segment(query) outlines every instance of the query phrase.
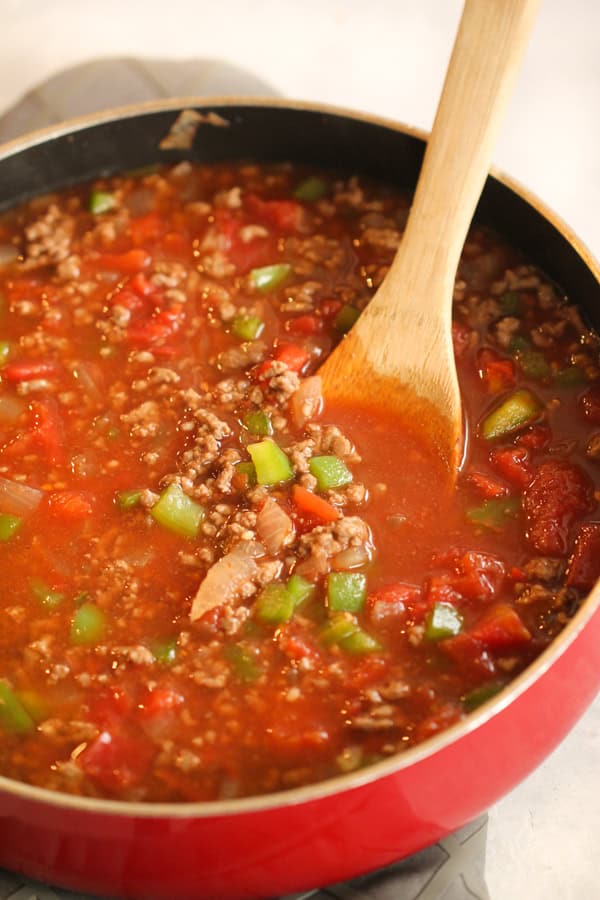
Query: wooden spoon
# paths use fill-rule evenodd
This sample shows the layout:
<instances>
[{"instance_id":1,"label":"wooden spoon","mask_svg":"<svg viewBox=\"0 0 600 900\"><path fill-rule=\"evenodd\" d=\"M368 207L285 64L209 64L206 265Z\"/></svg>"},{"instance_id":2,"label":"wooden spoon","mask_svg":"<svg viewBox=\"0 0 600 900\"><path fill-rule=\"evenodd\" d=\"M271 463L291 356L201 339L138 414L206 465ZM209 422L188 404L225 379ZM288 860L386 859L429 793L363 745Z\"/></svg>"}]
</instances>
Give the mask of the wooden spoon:
<instances>
[{"instance_id":1,"label":"wooden spoon","mask_svg":"<svg viewBox=\"0 0 600 900\"><path fill-rule=\"evenodd\" d=\"M539 0L466 0L459 28L406 229L395 258L381 286L346 338L341 342L320 370L325 400L355 405L377 404L401 415L407 426L427 440L448 466L454 480L462 455L463 437L461 403L452 345L451 318L454 281L465 238L486 178L501 122L533 24Z\"/></svg>"}]
</instances>

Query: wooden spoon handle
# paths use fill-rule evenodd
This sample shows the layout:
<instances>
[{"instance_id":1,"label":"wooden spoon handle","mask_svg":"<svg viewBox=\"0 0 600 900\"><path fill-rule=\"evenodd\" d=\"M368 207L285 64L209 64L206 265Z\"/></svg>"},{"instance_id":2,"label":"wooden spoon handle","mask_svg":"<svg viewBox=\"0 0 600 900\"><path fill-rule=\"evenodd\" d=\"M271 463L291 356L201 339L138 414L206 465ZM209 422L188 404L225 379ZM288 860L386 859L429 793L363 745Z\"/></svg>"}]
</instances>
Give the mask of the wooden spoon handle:
<instances>
[{"instance_id":1,"label":"wooden spoon handle","mask_svg":"<svg viewBox=\"0 0 600 900\"><path fill-rule=\"evenodd\" d=\"M415 286L415 297L425 293L417 288L424 278L439 285L441 279L451 291L465 238L486 179L503 117L524 54L540 0L466 0L430 140L427 147L410 217L400 250L390 270L387 297L393 296L394 282L401 277L403 294L412 282ZM426 290L425 294L442 301L445 292ZM410 273L403 268L409 260L411 265ZM450 317L450 305L445 310Z\"/></svg>"}]
</instances>

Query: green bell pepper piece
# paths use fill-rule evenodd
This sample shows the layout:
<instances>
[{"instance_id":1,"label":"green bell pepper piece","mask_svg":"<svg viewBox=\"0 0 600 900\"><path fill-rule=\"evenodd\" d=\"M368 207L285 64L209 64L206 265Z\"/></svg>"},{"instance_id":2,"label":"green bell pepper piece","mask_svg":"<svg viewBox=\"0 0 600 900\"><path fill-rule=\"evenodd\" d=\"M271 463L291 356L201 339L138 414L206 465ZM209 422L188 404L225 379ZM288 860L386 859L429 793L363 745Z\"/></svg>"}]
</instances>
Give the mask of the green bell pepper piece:
<instances>
[{"instance_id":1,"label":"green bell pepper piece","mask_svg":"<svg viewBox=\"0 0 600 900\"><path fill-rule=\"evenodd\" d=\"M172 483L162 492L159 499L150 511L151 516L161 525L179 535L189 538L195 538L198 534L200 525L205 516L204 508L186 495L178 484Z\"/></svg>"},{"instance_id":2,"label":"green bell pepper piece","mask_svg":"<svg viewBox=\"0 0 600 900\"><path fill-rule=\"evenodd\" d=\"M542 352L534 350L524 350L516 352L516 359L524 375L533 380L544 380L551 376L551 368Z\"/></svg>"},{"instance_id":3,"label":"green bell pepper piece","mask_svg":"<svg viewBox=\"0 0 600 900\"><path fill-rule=\"evenodd\" d=\"M243 341L252 341L258 338L264 329L264 322L260 317L253 315L241 315L235 317L232 322L231 331L233 335Z\"/></svg>"},{"instance_id":4,"label":"green bell pepper piece","mask_svg":"<svg viewBox=\"0 0 600 900\"><path fill-rule=\"evenodd\" d=\"M262 669L259 664L255 655L248 649L237 644L226 646L223 651L225 657L230 664L235 675L241 682L251 683L256 681L262 675Z\"/></svg>"},{"instance_id":5,"label":"green bell pepper piece","mask_svg":"<svg viewBox=\"0 0 600 900\"><path fill-rule=\"evenodd\" d=\"M72 644L77 645L93 644L98 642L104 634L106 627L106 623L105 616L102 610L92 603L85 603L77 609L72 620L70 636Z\"/></svg>"},{"instance_id":6,"label":"green bell pepper piece","mask_svg":"<svg viewBox=\"0 0 600 900\"><path fill-rule=\"evenodd\" d=\"M461 698L463 705L467 711L472 711L499 693L503 689L504 685L498 682L492 682L479 687L466 694Z\"/></svg>"},{"instance_id":7,"label":"green bell pepper piece","mask_svg":"<svg viewBox=\"0 0 600 900\"><path fill-rule=\"evenodd\" d=\"M34 730L35 726L35 722L23 704L8 683L4 680L0 680L0 725L4 730L14 734L26 733Z\"/></svg>"},{"instance_id":8,"label":"green bell pepper piece","mask_svg":"<svg viewBox=\"0 0 600 900\"><path fill-rule=\"evenodd\" d=\"M118 506L124 510L130 509L135 507L139 504L142 492L141 490L126 490L118 493L115 499Z\"/></svg>"},{"instance_id":9,"label":"green bell pepper piece","mask_svg":"<svg viewBox=\"0 0 600 900\"><path fill-rule=\"evenodd\" d=\"M517 514L520 504L518 498L510 497L485 500L481 506L469 509L466 513L467 521L475 525L491 531L500 532L504 529L509 520L514 518Z\"/></svg>"},{"instance_id":10,"label":"green bell pepper piece","mask_svg":"<svg viewBox=\"0 0 600 900\"><path fill-rule=\"evenodd\" d=\"M557 384L562 387L578 387L584 384L586 380L584 373L578 366L573 365L564 368L555 373L554 379Z\"/></svg>"},{"instance_id":11,"label":"green bell pepper piece","mask_svg":"<svg viewBox=\"0 0 600 900\"><path fill-rule=\"evenodd\" d=\"M254 410L245 414L243 421L245 427L251 434L259 436L269 436L273 434L273 428L270 416L261 410Z\"/></svg>"},{"instance_id":12,"label":"green bell pepper piece","mask_svg":"<svg viewBox=\"0 0 600 900\"><path fill-rule=\"evenodd\" d=\"M281 624L289 621L292 617L294 610L294 603L293 598L288 592L285 585L281 583L272 583L265 586L256 601L254 606L256 617L262 622L266 624Z\"/></svg>"},{"instance_id":13,"label":"green bell pepper piece","mask_svg":"<svg viewBox=\"0 0 600 900\"><path fill-rule=\"evenodd\" d=\"M255 486L257 482L256 471L254 464L249 461L243 461L238 463L235 468L237 473L245 479L245 487L251 487Z\"/></svg>"},{"instance_id":14,"label":"green bell pepper piece","mask_svg":"<svg viewBox=\"0 0 600 900\"><path fill-rule=\"evenodd\" d=\"M275 289L283 284L287 279L291 272L292 268L290 264L286 263L280 263L253 269L249 272L250 283L255 289L265 293Z\"/></svg>"},{"instance_id":15,"label":"green bell pepper piece","mask_svg":"<svg viewBox=\"0 0 600 900\"><path fill-rule=\"evenodd\" d=\"M445 602L437 602L428 614L425 625L425 635L428 640L433 641L439 641L457 635L462 630L463 618L459 611L452 604Z\"/></svg>"},{"instance_id":16,"label":"green bell pepper piece","mask_svg":"<svg viewBox=\"0 0 600 900\"><path fill-rule=\"evenodd\" d=\"M512 394L490 413L485 418L481 426L481 434L487 440L493 440L511 433L536 419L540 414L542 407L538 400L527 389L520 389Z\"/></svg>"},{"instance_id":17,"label":"green bell pepper piece","mask_svg":"<svg viewBox=\"0 0 600 900\"><path fill-rule=\"evenodd\" d=\"M315 594L316 590L316 585L296 574L293 574L288 581L286 587L287 594L292 598L293 606L297 607L305 601L312 598Z\"/></svg>"},{"instance_id":18,"label":"green bell pepper piece","mask_svg":"<svg viewBox=\"0 0 600 900\"><path fill-rule=\"evenodd\" d=\"M5 542L9 541L18 531L22 525L22 521L21 517L5 514L0 514L0 541Z\"/></svg>"},{"instance_id":19,"label":"green bell pepper piece","mask_svg":"<svg viewBox=\"0 0 600 900\"><path fill-rule=\"evenodd\" d=\"M503 316L519 316L522 311L522 306L519 294L515 291L507 291L499 297L499 302L501 311Z\"/></svg>"},{"instance_id":20,"label":"green bell pepper piece","mask_svg":"<svg viewBox=\"0 0 600 900\"><path fill-rule=\"evenodd\" d=\"M322 491L338 488L352 482L353 477L343 461L337 457L332 455L312 457L309 462L309 471L317 480L318 489Z\"/></svg>"},{"instance_id":21,"label":"green bell pepper piece","mask_svg":"<svg viewBox=\"0 0 600 900\"><path fill-rule=\"evenodd\" d=\"M55 608L66 598L63 593L56 591L51 588L41 579L36 577L32 577L29 582L31 591L39 602L45 607L50 608Z\"/></svg>"},{"instance_id":22,"label":"green bell pepper piece","mask_svg":"<svg viewBox=\"0 0 600 900\"><path fill-rule=\"evenodd\" d=\"M164 666L169 666L173 664L177 657L178 646L177 643L177 637L160 642L156 642L152 644L151 648L155 661Z\"/></svg>"},{"instance_id":23,"label":"green bell pepper piece","mask_svg":"<svg viewBox=\"0 0 600 900\"><path fill-rule=\"evenodd\" d=\"M89 211L95 215L101 214L109 211L115 208L117 202L115 197L112 193L96 190L90 194L88 207Z\"/></svg>"},{"instance_id":24,"label":"green bell pepper piece","mask_svg":"<svg viewBox=\"0 0 600 900\"><path fill-rule=\"evenodd\" d=\"M327 184L323 179L316 176L311 176L302 181L296 188L293 194L297 199L308 202L313 202L319 199L325 195L327 191Z\"/></svg>"},{"instance_id":25,"label":"green bell pepper piece","mask_svg":"<svg viewBox=\"0 0 600 900\"><path fill-rule=\"evenodd\" d=\"M342 611L356 613L362 609L366 596L366 577L363 573L333 572L328 575L327 582L327 596L329 608L334 611Z\"/></svg>"},{"instance_id":26,"label":"green bell pepper piece","mask_svg":"<svg viewBox=\"0 0 600 900\"><path fill-rule=\"evenodd\" d=\"M335 329L343 334L349 332L360 316L360 311L353 306L345 303L344 305L340 310L334 320L334 325Z\"/></svg>"},{"instance_id":27,"label":"green bell pepper piece","mask_svg":"<svg viewBox=\"0 0 600 900\"><path fill-rule=\"evenodd\" d=\"M288 458L281 448L270 438L266 438L258 443L250 444L247 448L255 468L258 485L273 485L288 481L294 477L294 470Z\"/></svg>"},{"instance_id":28,"label":"green bell pepper piece","mask_svg":"<svg viewBox=\"0 0 600 900\"><path fill-rule=\"evenodd\" d=\"M334 615L320 632L321 640L328 645L335 644L350 653L358 655L377 651L381 649L381 645L371 636L360 627L353 616L338 613Z\"/></svg>"}]
</instances>

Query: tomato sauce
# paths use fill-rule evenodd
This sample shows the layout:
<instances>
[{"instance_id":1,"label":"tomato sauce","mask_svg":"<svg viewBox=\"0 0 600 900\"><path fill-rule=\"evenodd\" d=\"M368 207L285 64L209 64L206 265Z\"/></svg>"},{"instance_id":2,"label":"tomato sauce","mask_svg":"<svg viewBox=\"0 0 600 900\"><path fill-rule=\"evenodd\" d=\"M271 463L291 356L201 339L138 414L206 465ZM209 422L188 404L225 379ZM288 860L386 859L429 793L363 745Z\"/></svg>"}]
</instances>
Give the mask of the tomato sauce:
<instances>
[{"instance_id":1,"label":"tomato sauce","mask_svg":"<svg viewBox=\"0 0 600 900\"><path fill-rule=\"evenodd\" d=\"M277 791L325 779L403 751L463 718L502 689L543 651L571 618L600 574L598 509L600 441L599 342L558 288L496 236L475 227L468 239L455 285L453 338L468 425L467 457L454 495L448 497L442 465L400 420L375 408L330 407L321 396L318 366L349 329L381 282L401 237L409 200L385 185L287 165L180 165L170 169L106 179L50 197L38 198L0 218L0 558L4 573L0 643L0 772L9 777L73 794L148 801L209 800Z\"/></svg>"}]
</instances>

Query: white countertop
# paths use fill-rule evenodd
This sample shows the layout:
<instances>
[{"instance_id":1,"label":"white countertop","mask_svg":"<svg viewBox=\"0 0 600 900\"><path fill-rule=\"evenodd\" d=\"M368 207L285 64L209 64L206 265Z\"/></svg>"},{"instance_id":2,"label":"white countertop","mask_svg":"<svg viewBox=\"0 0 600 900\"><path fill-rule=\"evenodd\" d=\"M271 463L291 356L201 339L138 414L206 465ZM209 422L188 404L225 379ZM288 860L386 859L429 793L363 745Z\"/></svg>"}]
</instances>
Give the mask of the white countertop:
<instances>
[{"instance_id":1,"label":"white countertop","mask_svg":"<svg viewBox=\"0 0 600 900\"><path fill-rule=\"evenodd\" d=\"M58 69L96 57L129 55L171 59L199 58L220 59L248 69L288 97L324 102L373 112L429 130L461 9L460 0L216 0L171 0L166 4L145 0L1 0L2 28L0 35L0 113L18 99L21 94ZM579 234L597 259L600 255L600 4L597 0L545 0L495 157L496 165L535 192ZM600 878L595 871L600 818L600 697L562 745L530 778L490 811L486 874L492 900L597 900L600 896Z\"/></svg>"}]
</instances>

